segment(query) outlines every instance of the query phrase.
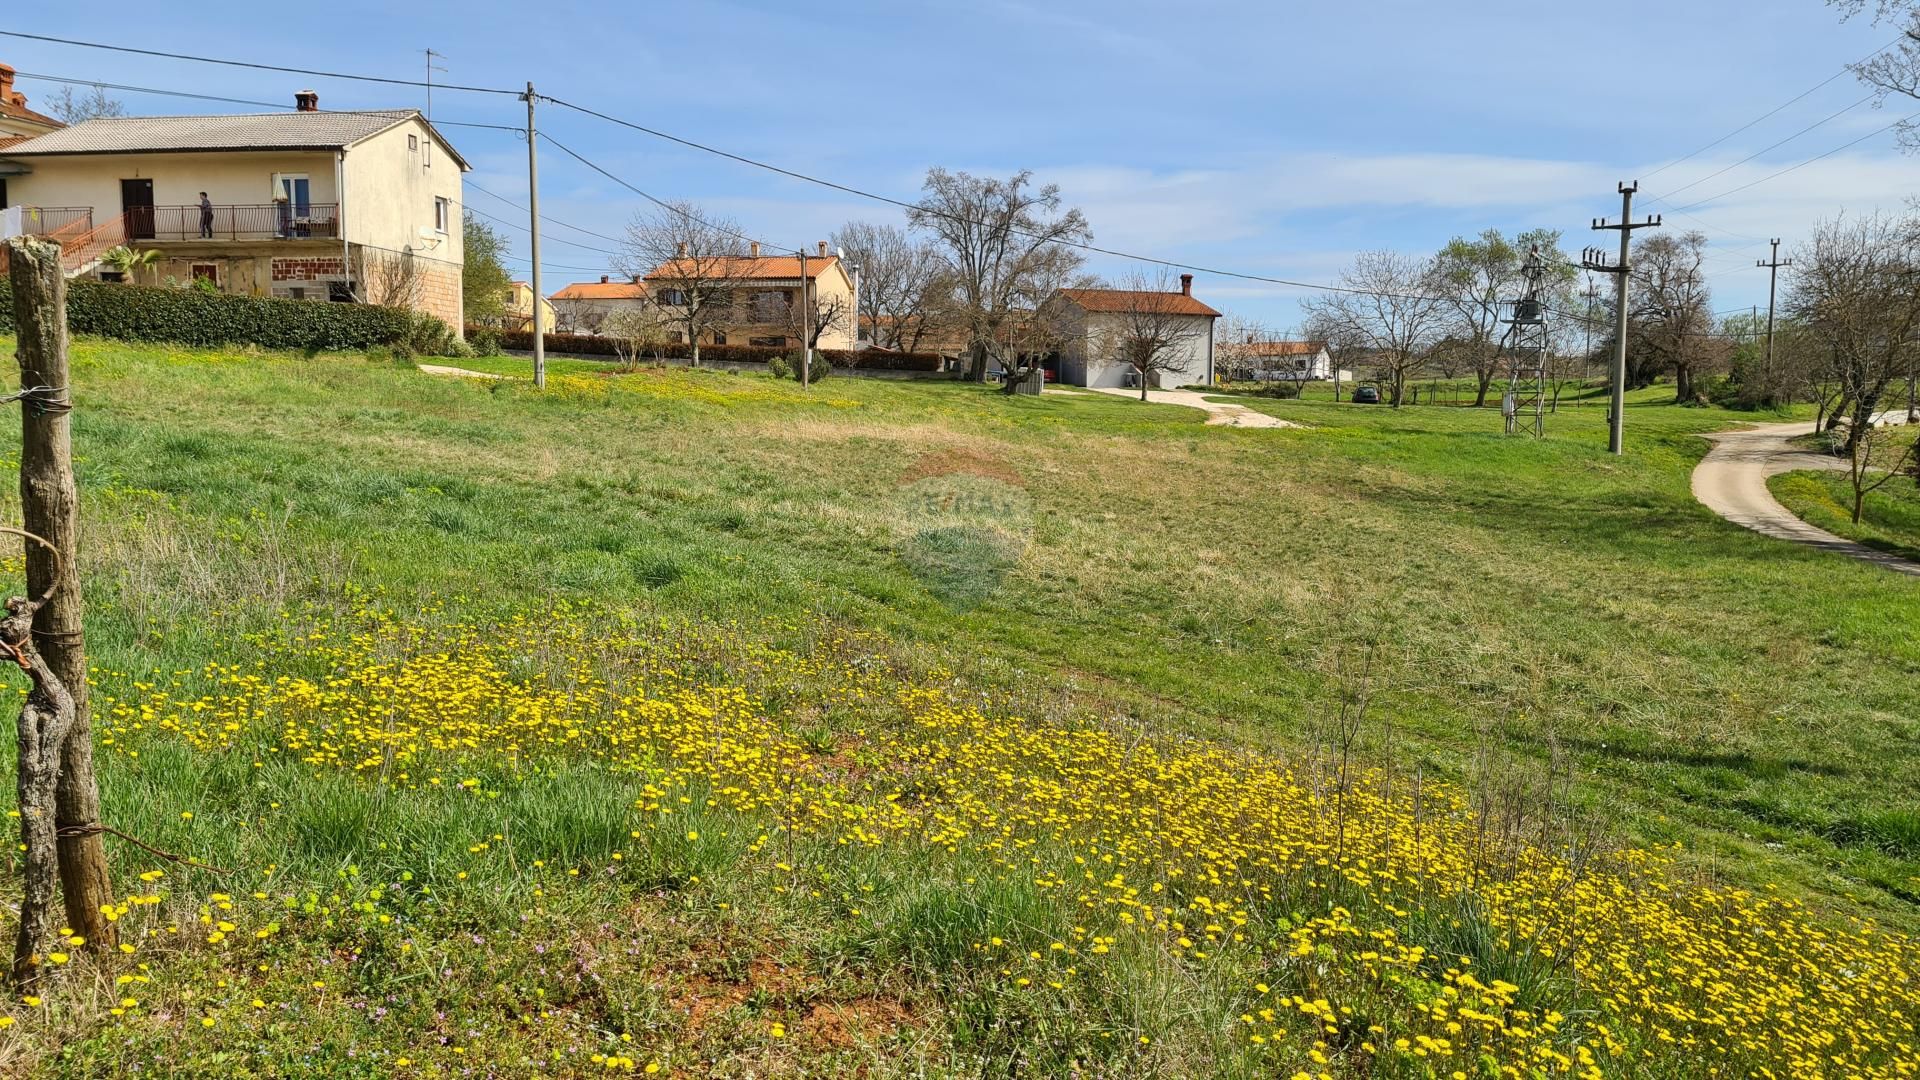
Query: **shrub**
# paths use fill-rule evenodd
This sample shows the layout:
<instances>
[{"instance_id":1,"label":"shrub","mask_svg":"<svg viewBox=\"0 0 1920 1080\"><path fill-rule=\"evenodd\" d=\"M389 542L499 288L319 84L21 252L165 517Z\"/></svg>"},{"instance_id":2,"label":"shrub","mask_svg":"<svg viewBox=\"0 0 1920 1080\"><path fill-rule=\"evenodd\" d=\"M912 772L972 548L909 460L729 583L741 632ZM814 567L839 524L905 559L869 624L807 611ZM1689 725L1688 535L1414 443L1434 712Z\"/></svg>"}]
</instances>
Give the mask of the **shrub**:
<instances>
[{"instance_id":1,"label":"shrub","mask_svg":"<svg viewBox=\"0 0 1920 1080\"><path fill-rule=\"evenodd\" d=\"M792 368L784 357L777 356L770 359L767 363L768 374L777 379L788 379L793 377L794 373Z\"/></svg>"},{"instance_id":2,"label":"shrub","mask_svg":"<svg viewBox=\"0 0 1920 1080\"><path fill-rule=\"evenodd\" d=\"M198 346L250 344L265 348L297 350L355 350L400 342L409 337L416 315L409 310L376 306L209 293L196 288L178 289L76 280L68 287L68 320L70 331L128 340L166 342ZM0 332L14 331L10 284L0 278Z\"/></svg>"},{"instance_id":3,"label":"shrub","mask_svg":"<svg viewBox=\"0 0 1920 1080\"><path fill-rule=\"evenodd\" d=\"M502 352L499 334L494 330L478 329L469 331L468 342L475 356L486 357L498 356Z\"/></svg>"}]
</instances>

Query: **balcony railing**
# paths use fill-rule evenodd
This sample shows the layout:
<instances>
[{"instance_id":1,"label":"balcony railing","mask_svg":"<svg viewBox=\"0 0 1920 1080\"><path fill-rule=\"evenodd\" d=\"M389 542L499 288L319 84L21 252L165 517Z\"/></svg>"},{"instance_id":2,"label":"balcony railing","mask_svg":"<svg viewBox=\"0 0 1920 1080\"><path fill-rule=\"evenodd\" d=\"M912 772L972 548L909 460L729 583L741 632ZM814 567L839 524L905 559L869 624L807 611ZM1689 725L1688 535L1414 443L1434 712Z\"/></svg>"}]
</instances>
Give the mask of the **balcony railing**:
<instances>
[{"instance_id":1,"label":"balcony railing","mask_svg":"<svg viewBox=\"0 0 1920 1080\"><path fill-rule=\"evenodd\" d=\"M295 204L286 202L256 205L130 207L126 218L129 239L149 239L161 241L224 240L329 239L339 237L338 204Z\"/></svg>"},{"instance_id":2,"label":"balcony railing","mask_svg":"<svg viewBox=\"0 0 1920 1080\"><path fill-rule=\"evenodd\" d=\"M0 235L23 235L53 238L84 232L92 228L92 209L87 207L51 207L17 206L0 212Z\"/></svg>"}]
</instances>

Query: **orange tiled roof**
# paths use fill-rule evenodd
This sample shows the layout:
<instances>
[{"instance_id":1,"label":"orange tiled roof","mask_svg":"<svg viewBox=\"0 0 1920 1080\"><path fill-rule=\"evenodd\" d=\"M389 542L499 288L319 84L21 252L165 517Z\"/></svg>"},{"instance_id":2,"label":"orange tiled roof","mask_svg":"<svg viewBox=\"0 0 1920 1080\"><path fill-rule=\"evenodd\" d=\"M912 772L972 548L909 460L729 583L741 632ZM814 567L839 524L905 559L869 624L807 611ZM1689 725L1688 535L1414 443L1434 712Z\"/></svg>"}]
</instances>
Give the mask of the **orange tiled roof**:
<instances>
[{"instance_id":1,"label":"orange tiled roof","mask_svg":"<svg viewBox=\"0 0 1920 1080\"><path fill-rule=\"evenodd\" d=\"M1260 341L1248 343L1244 346L1250 356L1270 357L1315 356L1327 346L1324 341Z\"/></svg>"},{"instance_id":2,"label":"orange tiled roof","mask_svg":"<svg viewBox=\"0 0 1920 1080\"><path fill-rule=\"evenodd\" d=\"M742 257L708 260L706 266L677 268L678 259L664 263L646 276L647 280L684 277L697 272L716 279L751 281L756 280L798 280L801 275L801 259L797 256ZM824 256L809 256L806 260L806 277L815 279L838 260L834 255Z\"/></svg>"},{"instance_id":3,"label":"orange tiled roof","mask_svg":"<svg viewBox=\"0 0 1920 1080\"><path fill-rule=\"evenodd\" d=\"M1066 288L1057 291L1089 313L1124 313L1137 310L1160 310L1172 314L1218 317L1221 313L1186 293L1164 292L1142 292L1130 290L1095 288ZM1152 306L1143 309L1143 302Z\"/></svg>"},{"instance_id":4,"label":"orange tiled roof","mask_svg":"<svg viewBox=\"0 0 1920 1080\"><path fill-rule=\"evenodd\" d=\"M630 299L643 299L648 295L644 285L630 281L609 281L604 279L599 282L578 283L570 284L552 295L549 300Z\"/></svg>"}]
</instances>

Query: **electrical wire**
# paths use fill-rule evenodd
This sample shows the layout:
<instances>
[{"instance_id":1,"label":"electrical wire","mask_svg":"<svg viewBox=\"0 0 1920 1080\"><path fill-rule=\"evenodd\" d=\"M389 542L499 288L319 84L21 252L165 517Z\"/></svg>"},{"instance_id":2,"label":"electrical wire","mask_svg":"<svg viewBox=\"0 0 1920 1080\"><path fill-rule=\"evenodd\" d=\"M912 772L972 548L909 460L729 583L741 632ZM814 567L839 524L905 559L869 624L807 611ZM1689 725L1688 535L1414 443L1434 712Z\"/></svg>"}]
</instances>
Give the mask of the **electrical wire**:
<instances>
[{"instance_id":1,"label":"electrical wire","mask_svg":"<svg viewBox=\"0 0 1920 1080\"><path fill-rule=\"evenodd\" d=\"M218 58L109 44L1 29L0 36L163 58L337 79L458 91L524 97L524 91L504 88L471 86L345 73Z\"/></svg>"},{"instance_id":2,"label":"electrical wire","mask_svg":"<svg viewBox=\"0 0 1920 1080\"><path fill-rule=\"evenodd\" d=\"M1682 212L1703 206L1792 172L1838 153L1920 117L1920 112L1915 112L1822 153L1757 179L1676 209Z\"/></svg>"},{"instance_id":3,"label":"electrical wire","mask_svg":"<svg viewBox=\"0 0 1920 1080\"><path fill-rule=\"evenodd\" d=\"M34 72L16 71L16 77L79 86L95 87L123 92L253 106L280 111L297 111L297 107L286 104L205 94L161 88L106 82L95 79L82 79ZM524 127L446 120L425 121L437 127L447 126L508 131L524 137ZM325 111L332 115L389 115L397 110L374 110L330 109Z\"/></svg>"}]
</instances>

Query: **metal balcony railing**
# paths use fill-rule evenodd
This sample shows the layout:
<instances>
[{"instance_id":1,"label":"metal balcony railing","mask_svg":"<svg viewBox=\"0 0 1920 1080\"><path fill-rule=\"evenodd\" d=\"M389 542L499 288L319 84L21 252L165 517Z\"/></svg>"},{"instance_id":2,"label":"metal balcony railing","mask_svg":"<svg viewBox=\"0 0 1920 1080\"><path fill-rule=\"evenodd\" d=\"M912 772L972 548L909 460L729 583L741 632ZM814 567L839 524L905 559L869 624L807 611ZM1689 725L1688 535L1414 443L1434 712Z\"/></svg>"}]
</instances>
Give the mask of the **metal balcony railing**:
<instances>
[{"instance_id":1,"label":"metal balcony railing","mask_svg":"<svg viewBox=\"0 0 1920 1080\"><path fill-rule=\"evenodd\" d=\"M330 239L339 236L339 205L281 203L242 205L132 207L127 213L127 230L130 238L163 241L221 240Z\"/></svg>"}]
</instances>

